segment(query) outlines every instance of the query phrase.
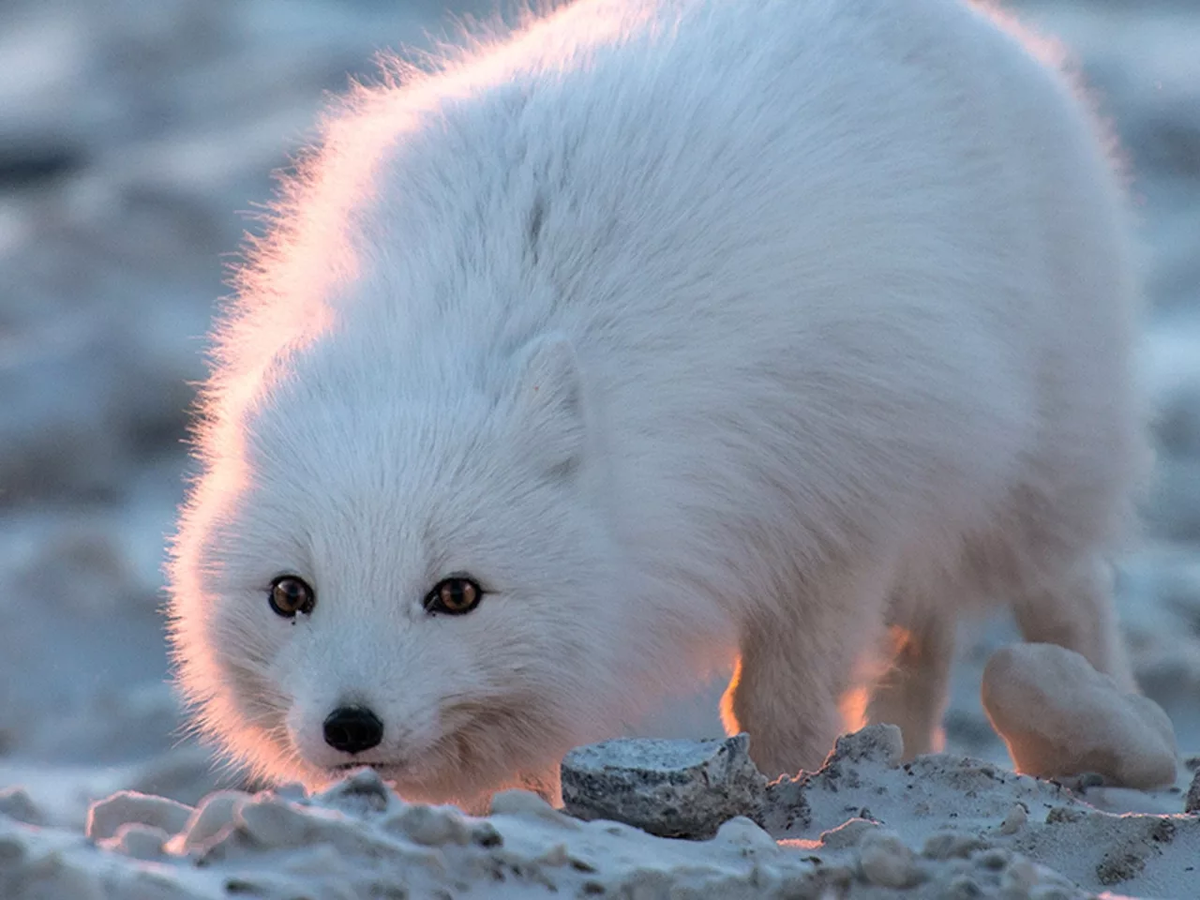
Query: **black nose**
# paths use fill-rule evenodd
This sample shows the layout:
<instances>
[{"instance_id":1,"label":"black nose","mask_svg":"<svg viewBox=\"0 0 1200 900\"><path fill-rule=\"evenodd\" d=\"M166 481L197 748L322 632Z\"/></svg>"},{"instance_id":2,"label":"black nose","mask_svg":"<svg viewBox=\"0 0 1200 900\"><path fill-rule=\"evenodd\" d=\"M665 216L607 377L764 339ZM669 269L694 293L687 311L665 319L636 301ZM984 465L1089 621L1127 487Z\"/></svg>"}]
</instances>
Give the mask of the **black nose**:
<instances>
[{"instance_id":1,"label":"black nose","mask_svg":"<svg viewBox=\"0 0 1200 900\"><path fill-rule=\"evenodd\" d=\"M325 741L337 750L353 754L359 753L374 747L381 742L383 734L383 723L370 709L362 707L340 707L332 712L323 723Z\"/></svg>"}]
</instances>

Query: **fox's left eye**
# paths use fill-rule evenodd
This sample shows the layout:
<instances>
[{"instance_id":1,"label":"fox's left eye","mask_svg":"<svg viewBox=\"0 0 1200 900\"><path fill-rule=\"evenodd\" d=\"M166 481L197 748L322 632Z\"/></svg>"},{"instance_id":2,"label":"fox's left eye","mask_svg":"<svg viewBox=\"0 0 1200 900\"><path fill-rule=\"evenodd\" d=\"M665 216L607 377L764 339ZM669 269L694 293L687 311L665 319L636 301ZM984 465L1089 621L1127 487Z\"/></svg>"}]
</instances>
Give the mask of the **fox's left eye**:
<instances>
[{"instance_id":1,"label":"fox's left eye","mask_svg":"<svg viewBox=\"0 0 1200 900\"><path fill-rule=\"evenodd\" d=\"M484 593L476 581L465 577L452 577L440 581L425 598L424 607L427 612L454 615L467 614L477 607Z\"/></svg>"},{"instance_id":2,"label":"fox's left eye","mask_svg":"<svg viewBox=\"0 0 1200 900\"><path fill-rule=\"evenodd\" d=\"M315 606L315 594L309 584L299 577L292 575L282 575L272 581L268 597L271 608L277 615L287 618L294 618L297 613L310 614Z\"/></svg>"}]
</instances>

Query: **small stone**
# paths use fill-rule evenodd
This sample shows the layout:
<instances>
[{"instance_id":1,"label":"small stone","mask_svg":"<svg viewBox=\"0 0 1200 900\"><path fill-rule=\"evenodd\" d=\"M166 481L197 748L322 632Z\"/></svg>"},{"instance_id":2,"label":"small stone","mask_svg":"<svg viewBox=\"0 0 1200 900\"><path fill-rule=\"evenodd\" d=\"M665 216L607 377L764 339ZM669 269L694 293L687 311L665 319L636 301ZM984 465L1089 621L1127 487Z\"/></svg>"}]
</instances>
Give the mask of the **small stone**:
<instances>
[{"instance_id":1,"label":"small stone","mask_svg":"<svg viewBox=\"0 0 1200 900\"><path fill-rule=\"evenodd\" d=\"M1130 880L1141 873L1145 869L1146 863L1145 857L1136 853L1118 852L1107 854L1103 860L1096 867L1096 878L1102 885L1109 886Z\"/></svg>"},{"instance_id":2,"label":"small stone","mask_svg":"<svg viewBox=\"0 0 1200 900\"><path fill-rule=\"evenodd\" d=\"M47 824L47 819L22 787L12 787L0 791L0 814L29 825L42 826Z\"/></svg>"},{"instance_id":3,"label":"small stone","mask_svg":"<svg viewBox=\"0 0 1200 900\"><path fill-rule=\"evenodd\" d=\"M713 836L722 822L739 815L755 816L761 807L767 781L748 757L749 736L742 734L726 739L699 741L644 739L615 740L578 748L568 753L562 763L562 789L565 811L582 819L608 819L628 823L658 836L704 838Z\"/></svg>"},{"instance_id":4,"label":"small stone","mask_svg":"<svg viewBox=\"0 0 1200 900\"><path fill-rule=\"evenodd\" d=\"M821 833L819 839L825 848L831 850L841 850L858 845L864 836L869 832L879 828L878 824L870 820L856 817L850 819L833 829Z\"/></svg>"},{"instance_id":5,"label":"small stone","mask_svg":"<svg viewBox=\"0 0 1200 900\"><path fill-rule=\"evenodd\" d=\"M1184 810L1187 813L1196 813L1200 814L1200 769L1194 775L1190 786L1186 794Z\"/></svg>"},{"instance_id":6,"label":"small stone","mask_svg":"<svg viewBox=\"0 0 1200 900\"><path fill-rule=\"evenodd\" d=\"M1053 806L1048 811L1045 820L1046 824L1073 823L1081 821L1087 817L1087 813L1081 808L1065 806Z\"/></svg>"},{"instance_id":7,"label":"small stone","mask_svg":"<svg viewBox=\"0 0 1200 900\"><path fill-rule=\"evenodd\" d=\"M1013 804L999 828L999 832L1004 835L1011 835L1015 834L1024 828L1028 820L1028 808L1022 803L1018 802Z\"/></svg>"},{"instance_id":8,"label":"small stone","mask_svg":"<svg viewBox=\"0 0 1200 900\"><path fill-rule=\"evenodd\" d=\"M736 816L723 823L718 829L715 840L723 841L741 848L744 853L750 853L774 855L780 850L774 838L755 822L744 816Z\"/></svg>"},{"instance_id":9,"label":"small stone","mask_svg":"<svg viewBox=\"0 0 1200 900\"><path fill-rule=\"evenodd\" d=\"M1052 644L1022 644L1005 647L993 654L985 667L982 692L983 705L996 731L1001 735L1019 772L1042 777L1066 776L1097 772L1113 785L1144 789L1172 783L1176 778L1177 752L1173 728L1169 718L1157 704L1142 695L1122 692L1111 678L1096 671L1082 655Z\"/></svg>"},{"instance_id":10,"label":"small stone","mask_svg":"<svg viewBox=\"0 0 1200 900\"><path fill-rule=\"evenodd\" d=\"M122 791L92 804L88 811L86 834L91 840L100 840L113 837L121 825L132 822L160 828L170 834L176 833L185 827L193 811L192 807L164 798L131 791Z\"/></svg>"},{"instance_id":11,"label":"small stone","mask_svg":"<svg viewBox=\"0 0 1200 900\"><path fill-rule=\"evenodd\" d=\"M896 834L880 829L867 832L861 842L860 863L864 877L871 883L883 887L900 889L914 886L923 880L923 874L917 864L913 853Z\"/></svg>"}]
</instances>

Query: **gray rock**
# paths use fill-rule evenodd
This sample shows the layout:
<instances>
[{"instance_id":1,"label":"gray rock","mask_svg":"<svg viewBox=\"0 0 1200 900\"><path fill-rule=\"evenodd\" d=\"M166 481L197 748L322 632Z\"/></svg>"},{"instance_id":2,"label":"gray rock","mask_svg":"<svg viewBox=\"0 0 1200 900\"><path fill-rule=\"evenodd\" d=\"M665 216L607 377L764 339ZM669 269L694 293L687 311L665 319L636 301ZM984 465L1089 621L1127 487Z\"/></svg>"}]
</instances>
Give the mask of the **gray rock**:
<instances>
[{"instance_id":1,"label":"gray rock","mask_svg":"<svg viewBox=\"0 0 1200 900\"><path fill-rule=\"evenodd\" d=\"M749 736L742 734L726 739L699 741L645 739L614 740L578 748L565 755L561 769L562 791L565 811L582 819L609 819L629 824L656 835L673 837L710 838L724 821L739 815L757 817L767 782L748 757Z\"/></svg>"}]
</instances>

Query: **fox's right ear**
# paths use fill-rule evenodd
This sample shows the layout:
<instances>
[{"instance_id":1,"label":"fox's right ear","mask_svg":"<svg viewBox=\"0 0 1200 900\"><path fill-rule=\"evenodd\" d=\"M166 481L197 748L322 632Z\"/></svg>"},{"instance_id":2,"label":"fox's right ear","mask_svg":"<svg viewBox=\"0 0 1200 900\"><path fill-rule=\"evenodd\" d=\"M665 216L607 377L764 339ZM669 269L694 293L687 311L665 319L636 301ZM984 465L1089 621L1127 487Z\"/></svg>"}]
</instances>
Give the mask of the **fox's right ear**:
<instances>
[{"instance_id":1,"label":"fox's right ear","mask_svg":"<svg viewBox=\"0 0 1200 900\"><path fill-rule=\"evenodd\" d=\"M541 457L547 468L569 470L583 452L586 434L583 384L577 358L569 340L561 334L549 334L534 338L518 352L514 398L514 421L523 434L528 436L531 453Z\"/></svg>"}]
</instances>

